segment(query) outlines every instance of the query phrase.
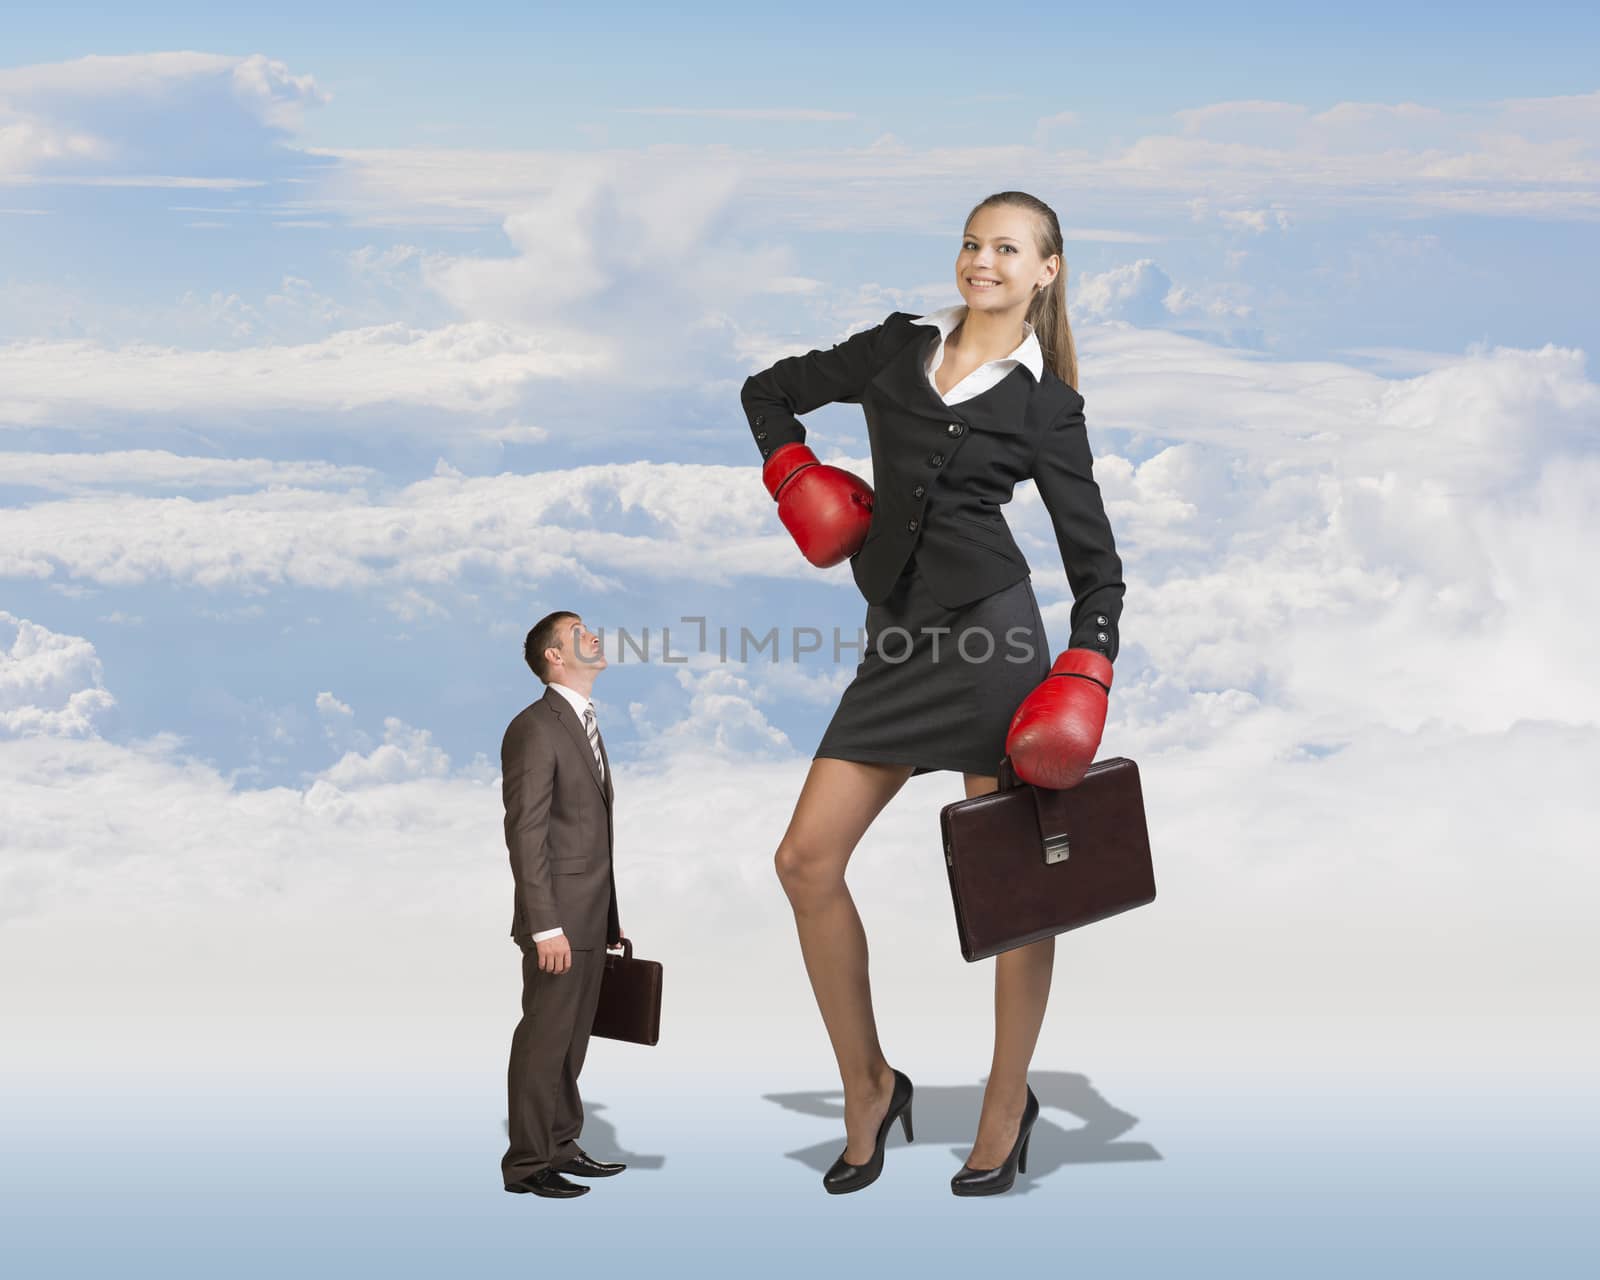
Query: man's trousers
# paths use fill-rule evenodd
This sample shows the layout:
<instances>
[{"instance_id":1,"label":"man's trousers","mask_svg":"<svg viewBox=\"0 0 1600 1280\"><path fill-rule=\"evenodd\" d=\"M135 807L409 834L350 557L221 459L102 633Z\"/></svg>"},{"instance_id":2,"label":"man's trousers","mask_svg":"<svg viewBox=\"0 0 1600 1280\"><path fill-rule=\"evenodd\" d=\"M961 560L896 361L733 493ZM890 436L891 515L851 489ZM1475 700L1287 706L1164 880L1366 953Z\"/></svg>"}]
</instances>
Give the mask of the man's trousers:
<instances>
[{"instance_id":1,"label":"man's trousers","mask_svg":"<svg viewBox=\"0 0 1600 1280\"><path fill-rule=\"evenodd\" d=\"M515 939L522 950L522 1017L513 1033L508 1072L509 1146L501 1165L507 1185L550 1167L558 1167L576 1155L584 1115L576 1081L584 1063L606 958L605 949L571 950L571 967L564 975L539 971L536 945L529 936L519 935Z\"/></svg>"}]
</instances>

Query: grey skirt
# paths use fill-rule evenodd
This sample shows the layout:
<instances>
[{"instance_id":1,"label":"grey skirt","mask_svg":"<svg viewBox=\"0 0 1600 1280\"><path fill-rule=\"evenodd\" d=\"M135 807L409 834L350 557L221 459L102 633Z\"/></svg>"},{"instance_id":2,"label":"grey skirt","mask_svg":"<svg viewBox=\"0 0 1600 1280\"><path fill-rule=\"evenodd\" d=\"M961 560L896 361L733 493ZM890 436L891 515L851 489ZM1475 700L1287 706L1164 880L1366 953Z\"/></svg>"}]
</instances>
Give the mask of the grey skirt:
<instances>
[{"instance_id":1,"label":"grey skirt","mask_svg":"<svg viewBox=\"0 0 1600 1280\"><path fill-rule=\"evenodd\" d=\"M913 776L942 769L993 777L998 770L1010 721L1020 703L1049 674L1052 658L1036 598L1028 578L957 609L947 609L932 598L913 558L883 603L867 605L863 656L813 756L914 766Z\"/></svg>"}]
</instances>

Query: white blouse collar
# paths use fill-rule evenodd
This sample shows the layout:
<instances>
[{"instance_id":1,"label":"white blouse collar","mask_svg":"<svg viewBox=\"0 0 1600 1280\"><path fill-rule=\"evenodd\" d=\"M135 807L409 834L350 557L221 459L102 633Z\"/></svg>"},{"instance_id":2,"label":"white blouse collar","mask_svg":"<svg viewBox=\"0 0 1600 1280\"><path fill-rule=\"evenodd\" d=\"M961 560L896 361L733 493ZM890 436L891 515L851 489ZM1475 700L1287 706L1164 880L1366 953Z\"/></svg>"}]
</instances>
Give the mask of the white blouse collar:
<instances>
[{"instance_id":1,"label":"white blouse collar","mask_svg":"<svg viewBox=\"0 0 1600 1280\"><path fill-rule=\"evenodd\" d=\"M1001 359L1014 361L1026 366L1037 383L1042 377L1044 366L1042 352L1032 325L1024 320L1025 338L1014 351ZM912 322L934 325L939 329L942 341L947 340L950 334L964 319L968 308L965 303L950 306L917 318Z\"/></svg>"}]
</instances>

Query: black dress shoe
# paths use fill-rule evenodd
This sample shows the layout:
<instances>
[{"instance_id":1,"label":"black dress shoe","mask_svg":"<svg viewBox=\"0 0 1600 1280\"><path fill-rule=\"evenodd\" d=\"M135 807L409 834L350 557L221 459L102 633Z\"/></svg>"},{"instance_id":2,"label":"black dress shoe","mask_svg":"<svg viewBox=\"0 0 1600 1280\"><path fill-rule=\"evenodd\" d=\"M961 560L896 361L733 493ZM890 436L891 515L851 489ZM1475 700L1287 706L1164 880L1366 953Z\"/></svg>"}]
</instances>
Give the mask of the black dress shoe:
<instances>
[{"instance_id":1,"label":"black dress shoe","mask_svg":"<svg viewBox=\"0 0 1600 1280\"><path fill-rule=\"evenodd\" d=\"M1016 1140L1004 1163L994 1169L976 1170L964 1164L962 1168L951 1180L952 1193L959 1196L980 1196L998 1194L1010 1190L1019 1171L1026 1173L1027 1150L1032 1128L1041 1110L1030 1085L1027 1089L1027 1097Z\"/></svg>"},{"instance_id":2,"label":"black dress shoe","mask_svg":"<svg viewBox=\"0 0 1600 1280\"><path fill-rule=\"evenodd\" d=\"M562 1165L557 1167L557 1172L561 1174L593 1178L614 1176L627 1168L626 1163L597 1161L585 1153L580 1149L577 1154Z\"/></svg>"},{"instance_id":3,"label":"black dress shoe","mask_svg":"<svg viewBox=\"0 0 1600 1280\"><path fill-rule=\"evenodd\" d=\"M881 1173L887 1136L895 1118L901 1120L907 1142L912 1141L911 1107L913 1091L912 1082L901 1071L893 1070L894 1083L889 1105L876 1136L873 1154L866 1164L856 1165L846 1162L842 1154L823 1176L824 1189L831 1194L842 1194L860 1190L874 1182Z\"/></svg>"},{"instance_id":4,"label":"black dress shoe","mask_svg":"<svg viewBox=\"0 0 1600 1280\"><path fill-rule=\"evenodd\" d=\"M506 1192L527 1193L550 1198L570 1198L589 1193L589 1187L570 1182L554 1169L547 1168L518 1181L504 1185Z\"/></svg>"}]
</instances>

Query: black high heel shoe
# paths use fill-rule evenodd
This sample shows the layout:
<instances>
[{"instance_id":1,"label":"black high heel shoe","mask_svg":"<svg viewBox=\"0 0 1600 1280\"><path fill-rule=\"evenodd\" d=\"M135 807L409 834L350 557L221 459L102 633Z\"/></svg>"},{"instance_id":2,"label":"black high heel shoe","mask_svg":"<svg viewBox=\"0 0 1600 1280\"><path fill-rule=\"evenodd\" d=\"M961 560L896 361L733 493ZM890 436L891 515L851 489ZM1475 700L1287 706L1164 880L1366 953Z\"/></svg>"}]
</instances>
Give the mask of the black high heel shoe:
<instances>
[{"instance_id":1,"label":"black high heel shoe","mask_svg":"<svg viewBox=\"0 0 1600 1280\"><path fill-rule=\"evenodd\" d=\"M1028 1146L1032 1128L1041 1110L1030 1085L1017 1138L1008 1156L1001 1166L986 1170L976 1170L964 1164L962 1168L951 1180L952 1193L959 1196L978 1196L999 1194L1010 1190L1019 1171L1026 1173Z\"/></svg>"},{"instance_id":2,"label":"black high heel shoe","mask_svg":"<svg viewBox=\"0 0 1600 1280\"><path fill-rule=\"evenodd\" d=\"M911 1112L913 1089L912 1082L900 1070L893 1070L894 1083L889 1105L877 1132L873 1154L864 1165L849 1164L841 1154L823 1176L824 1189L831 1194L842 1194L862 1190L878 1178L882 1170L886 1140L893 1122L898 1117L901 1121L907 1143L911 1142L913 1134Z\"/></svg>"}]
</instances>

